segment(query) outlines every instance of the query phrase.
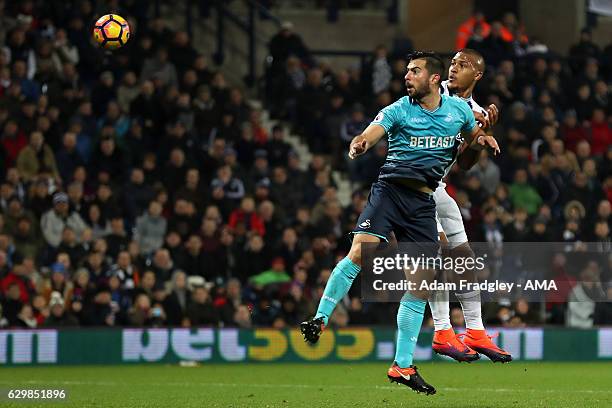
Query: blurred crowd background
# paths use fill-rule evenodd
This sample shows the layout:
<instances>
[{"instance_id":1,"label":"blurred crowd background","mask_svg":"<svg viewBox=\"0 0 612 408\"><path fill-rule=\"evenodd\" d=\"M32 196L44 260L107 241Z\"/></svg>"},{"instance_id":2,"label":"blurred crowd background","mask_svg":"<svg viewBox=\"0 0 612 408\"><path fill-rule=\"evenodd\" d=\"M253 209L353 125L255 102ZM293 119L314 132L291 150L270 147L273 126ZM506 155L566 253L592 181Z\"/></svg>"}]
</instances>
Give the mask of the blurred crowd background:
<instances>
[{"instance_id":1,"label":"blurred crowd background","mask_svg":"<svg viewBox=\"0 0 612 408\"><path fill-rule=\"evenodd\" d=\"M150 15L142 1L111 1L111 8L135 24L135 35L127 46L109 55L91 43L90 24L110 8L88 1L0 1L0 327L147 326L292 327L313 314L333 266L350 248L349 234L367 200L368 190L387 154L384 141L356 161L347 161L348 142L365 128L380 109L404 95L405 56L411 41L377 46L365 64L337 70L314 58L293 24L286 22L270 41L262 107L250 102L241 84L228 83L223 70L209 62L210 55L197 52L188 33ZM565 55L556 55L526 31L514 15L508 14L500 21L488 21L478 12L457 29L456 48L473 47L485 56L488 70L476 88L475 99L483 106L494 102L502 114L493 131L504 152L495 158L484 153L472 171L450 173L447 190L460 206L469 240L499 245L505 242L593 242L609 257L612 190L612 44L600 50L586 28ZM586 263L575 269L557 257L548 277L567 282L560 296L544 304L524 300L489 302L484 306L487 324L518 327L535 324L563 324L578 327L612 323L611 263ZM334 314L332 325L393 323L395 304L361 303L357 284ZM346 172L354 190L349 206L341 206L332 172ZM288 132L299 135L314 155L307 164L285 139ZM461 309L452 307L453 324L462 325ZM268 127L267 112L278 124Z\"/></svg>"}]
</instances>

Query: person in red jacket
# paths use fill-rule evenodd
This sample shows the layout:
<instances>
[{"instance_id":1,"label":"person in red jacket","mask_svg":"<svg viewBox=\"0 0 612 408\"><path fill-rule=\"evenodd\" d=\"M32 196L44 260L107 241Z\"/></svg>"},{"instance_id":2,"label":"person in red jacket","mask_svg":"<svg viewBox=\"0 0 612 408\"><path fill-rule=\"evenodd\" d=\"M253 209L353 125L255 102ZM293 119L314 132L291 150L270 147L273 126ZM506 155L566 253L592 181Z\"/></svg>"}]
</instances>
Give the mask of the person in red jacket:
<instances>
[{"instance_id":1,"label":"person in red jacket","mask_svg":"<svg viewBox=\"0 0 612 408\"><path fill-rule=\"evenodd\" d=\"M27 272L24 266L20 264L16 264L10 272L2 279L1 284L2 292L6 294L11 284L15 283L19 286L20 290L20 301L25 304L30 302L30 297L36 293L34 286L31 280L27 275Z\"/></svg>"},{"instance_id":2,"label":"person in red jacket","mask_svg":"<svg viewBox=\"0 0 612 408\"><path fill-rule=\"evenodd\" d=\"M20 130L16 121L9 119L5 124L2 135L0 137L0 141L6 153L6 169L14 166L17 157L21 151L28 143L28 139L23 131Z\"/></svg>"},{"instance_id":3,"label":"person in red jacket","mask_svg":"<svg viewBox=\"0 0 612 408\"><path fill-rule=\"evenodd\" d=\"M592 119L590 123L591 137L591 146L593 155L601 156L608 150L608 146L612 145L612 130L606 120L604 109L598 108L593 111Z\"/></svg>"},{"instance_id":4,"label":"person in red jacket","mask_svg":"<svg viewBox=\"0 0 612 408\"><path fill-rule=\"evenodd\" d=\"M564 142L567 149L576 152L576 145L582 140L587 140L588 138L586 130L580 123L578 123L576 111L572 109L565 113L562 124L560 128L560 133L561 137Z\"/></svg>"},{"instance_id":5,"label":"person in red jacket","mask_svg":"<svg viewBox=\"0 0 612 408\"><path fill-rule=\"evenodd\" d=\"M528 45L529 40L525 32L524 26L520 24L516 17L513 13L509 12L504 14L502 21L502 27L501 31L502 39L507 42L511 42L516 41L522 45Z\"/></svg>"},{"instance_id":6,"label":"person in red jacket","mask_svg":"<svg viewBox=\"0 0 612 408\"><path fill-rule=\"evenodd\" d=\"M489 35L491 28L490 24L486 20L483 13L477 10L468 20L461 24L457 31L456 44L455 49L458 50L465 48L470 38L473 34L477 26L481 26L481 35L484 39Z\"/></svg>"},{"instance_id":7,"label":"person in red jacket","mask_svg":"<svg viewBox=\"0 0 612 408\"><path fill-rule=\"evenodd\" d=\"M264 222L261 218L255 211L255 202L253 198L249 196L246 196L242 199L240 208L233 211L230 215L228 226L237 233L235 234L241 234L240 228L244 228L243 232L255 232L261 236L265 236L265 226Z\"/></svg>"}]
</instances>

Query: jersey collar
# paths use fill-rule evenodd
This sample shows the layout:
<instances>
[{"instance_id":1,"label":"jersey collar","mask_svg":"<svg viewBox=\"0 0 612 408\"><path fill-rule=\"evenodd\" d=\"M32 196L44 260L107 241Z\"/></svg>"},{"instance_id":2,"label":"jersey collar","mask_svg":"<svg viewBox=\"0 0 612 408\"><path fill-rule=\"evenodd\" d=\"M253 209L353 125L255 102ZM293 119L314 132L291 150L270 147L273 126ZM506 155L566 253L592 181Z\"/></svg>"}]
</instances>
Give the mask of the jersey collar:
<instances>
[{"instance_id":1,"label":"jersey collar","mask_svg":"<svg viewBox=\"0 0 612 408\"><path fill-rule=\"evenodd\" d=\"M440 102L437 108L433 110L428 110L424 108L419 104L412 97L408 96L410 103L419 107L422 111L432 114L438 111L442 106L445 95L441 94L440 95Z\"/></svg>"},{"instance_id":2,"label":"jersey collar","mask_svg":"<svg viewBox=\"0 0 612 408\"><path fill-rule=\"evenodd\" d=\"M471 103L470 103L473 99L471 93L469 97L464 97L457 95L449 88L448 87L448 83L447 86L448 94L451 96L456 96L462 99L470 104L471 107ZM441 86L440 84L441 90L443 90L442 84Z\"/></svg>"}]
</instances>

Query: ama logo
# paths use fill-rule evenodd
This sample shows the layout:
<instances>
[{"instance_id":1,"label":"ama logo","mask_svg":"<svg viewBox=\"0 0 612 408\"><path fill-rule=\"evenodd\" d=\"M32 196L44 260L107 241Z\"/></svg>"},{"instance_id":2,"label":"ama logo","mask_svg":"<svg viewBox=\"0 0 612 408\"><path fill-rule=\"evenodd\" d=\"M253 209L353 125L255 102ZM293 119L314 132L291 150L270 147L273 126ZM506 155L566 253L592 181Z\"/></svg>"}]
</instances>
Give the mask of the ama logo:
<instances>
[{"instance_id":1,"label":"ama logo","mask_svg":"<svg viewBox=\"0 0 612 408\"><path fill-rule=\"evenodd\" d=\"M445 122L451 122L453 119L453 117L451 113L448 113L444 119Z\"/></svg>"},{"instance_id":2,"label":"ama logo","mask_svg":"<svg viewBox=\"0 0 612 408\"><path fill-rule=\"evenodd\" d=\"M365 229L370 228L371 225L370 220L371 219L366 219L365 221L359 224L359 227Z\"/></svg>"}]
</instances>

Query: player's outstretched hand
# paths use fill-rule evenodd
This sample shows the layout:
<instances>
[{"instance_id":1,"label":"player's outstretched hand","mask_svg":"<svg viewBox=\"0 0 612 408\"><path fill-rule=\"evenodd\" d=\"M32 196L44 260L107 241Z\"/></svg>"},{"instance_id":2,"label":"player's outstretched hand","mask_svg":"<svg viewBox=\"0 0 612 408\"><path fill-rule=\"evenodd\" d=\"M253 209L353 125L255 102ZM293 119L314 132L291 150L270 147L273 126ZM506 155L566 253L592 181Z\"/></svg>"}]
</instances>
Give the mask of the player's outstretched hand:
<instances>
[{"instance_id":1,"label":"player's outstretched hand","mask_svg":"<svg viewBox=\"0 0 612 408\"><path fill-rule=\"evenodd\" d=\"M488 108L487 109L489 125L492 126L496 124L499 118L499 111L495 104L490 104Z\"/></svg>"},{"instance_id":2,"label":"player's outstretched hand","mask_svg":"<svg viewBox=\"0 0 612 408\"><path fill-rule=\"evenodd\" d=\"M481 128L486 131L490 125L488 118L482 113L478 111L473 111L476 120L480 127Z\"/></svg>"},{"instance_id":3,"label":"player's outstretched hand","mask_svg":"<svg viewBox=\"0 0 612 408\"><path fill-rule=\"evenodd\" d=\"M477 143L482 146L485 147L489 147L493 150L495 156L501 152L498 144L496 140L493 136L488 135L482 136L482 135L478 137Z\"/></svg>"},{"instance_id":4,"label":"player's outstretched hand","mask_svg":"<svg viewBox=\"0 0 612 408\"><path fill-rule=\"evenodd\" d=\"M349 157L350 159L354 159L360 155L366 152L367 148L367 140L363 137L357 136L359 137L354 138L350 145L349 150Z\"/></svg>"}]
</instances>

